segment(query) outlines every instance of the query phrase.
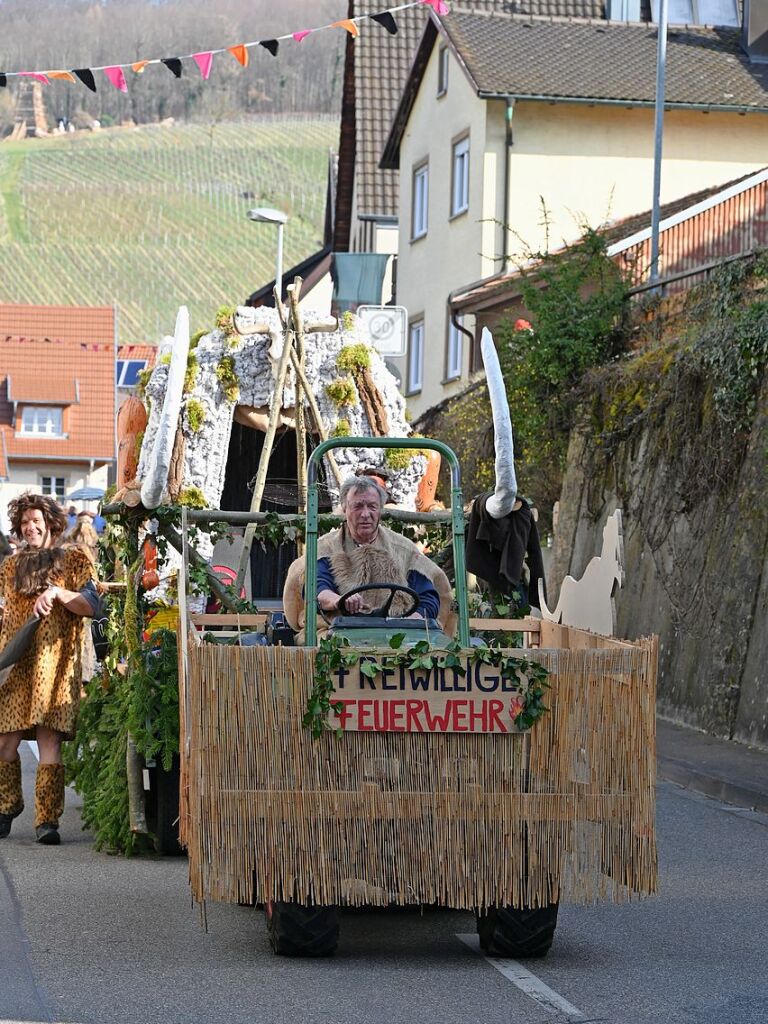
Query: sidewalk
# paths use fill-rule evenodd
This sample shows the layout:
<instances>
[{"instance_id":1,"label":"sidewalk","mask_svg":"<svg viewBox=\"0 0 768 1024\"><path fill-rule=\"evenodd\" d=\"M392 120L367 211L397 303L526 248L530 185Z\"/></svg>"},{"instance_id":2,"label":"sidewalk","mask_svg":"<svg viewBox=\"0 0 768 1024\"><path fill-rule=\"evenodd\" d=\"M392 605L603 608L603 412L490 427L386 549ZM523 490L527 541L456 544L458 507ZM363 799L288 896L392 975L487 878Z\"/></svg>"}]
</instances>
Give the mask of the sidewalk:
<instances>
[{"instance_id":1,"label":"sidewalk","mask_svg":"<svg viewBox=\"0 0 768 1024\"><path fill-rule=\"evenodd\" d=\"M768 751L727 740L716 738L692 729L657 718L657 757L658 777L723 802L768 814Z\"/></svg>"}]
</instances>

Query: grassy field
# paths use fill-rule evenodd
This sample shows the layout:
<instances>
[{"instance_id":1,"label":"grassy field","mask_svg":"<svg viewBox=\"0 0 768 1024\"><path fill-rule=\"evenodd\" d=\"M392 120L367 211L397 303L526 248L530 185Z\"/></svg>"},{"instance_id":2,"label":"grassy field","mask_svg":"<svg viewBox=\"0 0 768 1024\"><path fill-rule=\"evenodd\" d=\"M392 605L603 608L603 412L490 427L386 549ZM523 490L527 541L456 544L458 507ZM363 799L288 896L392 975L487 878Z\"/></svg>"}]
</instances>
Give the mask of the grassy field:
<instances>
[{"instance_id":1,"label":"grassy field","mask_svg":"<svg viewBox=\"0 0 768 1024\"><path fill-rule=\"evenodd\" d=\"M254 206L273 206L286 211L284 266L288 268L321 247L329 150L338 145L338 122L334 117L212 125L143 126L0 144L0 243L3 255L0 302L118 306L120 343L154 342L172 330L178 305L189 305L193 330L211 324L218 305L242 303L248 294L274 277L277 232L271 225L248 222L245 211Z\"/></svg>"}]
</instances>

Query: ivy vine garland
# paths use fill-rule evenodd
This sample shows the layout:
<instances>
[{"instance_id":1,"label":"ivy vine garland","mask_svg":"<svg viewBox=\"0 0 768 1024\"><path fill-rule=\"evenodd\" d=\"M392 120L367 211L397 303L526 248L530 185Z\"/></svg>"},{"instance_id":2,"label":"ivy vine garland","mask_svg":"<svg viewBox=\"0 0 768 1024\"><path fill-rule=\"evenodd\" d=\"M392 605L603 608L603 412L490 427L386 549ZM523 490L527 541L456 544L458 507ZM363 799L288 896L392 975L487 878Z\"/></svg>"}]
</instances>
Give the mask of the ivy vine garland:
<instances>
[{"instance_id":1,"label":"ivy vine garland","mask_svg":"<svg viewBox=\"0 0 768 1024\"><path fill-rule=\"evenodd\" d=\"M402 651L406 634L398 633L389 641L392 651L363 651L351 647L347 638L328 634L319 639L315 663L314 685L309 695L302 723L317 740L327 731L334 731L338 738L344 733L340 727L334 730L329 721L331 713L340 714L343 704L335 699L334 678L337 669L355 667L363 656L366 660L360 666L361 673L371 679L385 669L390 670L403 666L413 669L449 668L462 676L466 675L465 663L468 657L472 664L479 662L496 667L502 679L514 681L520 688L522 699L520 710L514 720L519 730L527 730L549 710L544 701L546 691L550 686L548 669L539 663L515 656L499 648L481 647L464 650L456 640L444 649L434 650L426 639Z\"/></svg>"}]
</instances>

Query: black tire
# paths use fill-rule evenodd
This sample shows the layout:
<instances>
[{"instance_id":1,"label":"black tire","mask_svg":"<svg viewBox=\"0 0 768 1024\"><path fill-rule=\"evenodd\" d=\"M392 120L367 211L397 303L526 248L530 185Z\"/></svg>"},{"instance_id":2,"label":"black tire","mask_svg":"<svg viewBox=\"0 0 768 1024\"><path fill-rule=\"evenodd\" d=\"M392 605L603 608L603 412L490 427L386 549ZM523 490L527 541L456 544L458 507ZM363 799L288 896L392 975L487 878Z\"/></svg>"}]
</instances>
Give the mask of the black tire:
<instances>
[{"instance_id":1,"label":"black tire","mask_svg":"<svg viewBox=\"0 0 768 1024\"><path fill-rule=\"evenodd\" d=\"M275 901L266 905L267 930L273 951L278 955L292 957L320 957L333 955L338 945L339 927L337 908L333 906L306 906L295 903Z\"/></svg>"},{"instance_id":2,"label":"black tire","mask_svg":"<svg viewBox=\"0 0 768 1024\"><path fill-rule=\"evenodd\" d=\"M160 763L149 769L150 789L146 796L147 824L153 836L155 850L159 854L169 856L182 856L185 852L179 843L179 780L180 770L179 755L174 755L170 771L166 772Z\"/></svg>"},{"instance_id":3,"label":"black tire","mask_svg":"<svg viewBox=\"0 0 768 1024\"><path fill-rule=\"evenodd\" d=\"M552 945L557 922L558 904L554 903L537 909L508 907L490 908L485 912L477 914L477 926L481 948L489 956L518 959L544 957Z\"/></svg>"}]
</instances>

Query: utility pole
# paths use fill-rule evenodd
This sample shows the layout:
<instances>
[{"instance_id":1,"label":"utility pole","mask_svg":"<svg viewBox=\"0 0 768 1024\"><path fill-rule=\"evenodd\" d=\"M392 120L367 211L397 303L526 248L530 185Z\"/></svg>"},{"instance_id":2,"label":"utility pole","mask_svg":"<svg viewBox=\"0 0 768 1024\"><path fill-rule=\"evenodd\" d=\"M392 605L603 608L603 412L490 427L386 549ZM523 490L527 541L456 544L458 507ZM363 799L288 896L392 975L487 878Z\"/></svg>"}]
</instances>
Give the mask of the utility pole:
<instances>
[{"instance_id":1,"label":"utility pole","mask_svg":"<svg viewBox=\"0 0 768 1024\"><path fill-rule=\"evenodd\" d=\"M655 284L659 278L659 247L660 199L664 110L668 12L668 0L659 0L658 43L657 54L655 106L655 132L651 240L650 284Z\"/></svg>"}]
</instances>

